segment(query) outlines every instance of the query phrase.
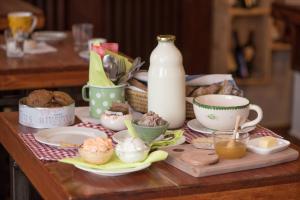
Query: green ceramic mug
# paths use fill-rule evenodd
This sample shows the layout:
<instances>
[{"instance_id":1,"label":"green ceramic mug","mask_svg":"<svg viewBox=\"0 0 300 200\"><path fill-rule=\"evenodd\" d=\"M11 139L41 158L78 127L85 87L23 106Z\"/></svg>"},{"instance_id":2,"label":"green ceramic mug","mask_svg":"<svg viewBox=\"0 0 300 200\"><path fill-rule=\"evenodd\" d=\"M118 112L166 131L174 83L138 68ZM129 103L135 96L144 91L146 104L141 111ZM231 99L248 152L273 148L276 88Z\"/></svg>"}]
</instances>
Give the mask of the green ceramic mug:
<instances>
[{"instance_id":1,"label":"green ceramic mug","mask_svg":"<svg viewBox=\"0 0 300 200\"><path fill-rule=\"evenodd\" d=\"M89 85L88 84L83 86L82 91L82 96L83 100L89 102L90 114L90 116L94 118L99 119L101 114L110 108L113 102L124 102L125 100L125 88L126 84L115 86L108 87L104 87ZM87 97L87 87L89 90L89 94Z\"/></svg>"}]
</instances>

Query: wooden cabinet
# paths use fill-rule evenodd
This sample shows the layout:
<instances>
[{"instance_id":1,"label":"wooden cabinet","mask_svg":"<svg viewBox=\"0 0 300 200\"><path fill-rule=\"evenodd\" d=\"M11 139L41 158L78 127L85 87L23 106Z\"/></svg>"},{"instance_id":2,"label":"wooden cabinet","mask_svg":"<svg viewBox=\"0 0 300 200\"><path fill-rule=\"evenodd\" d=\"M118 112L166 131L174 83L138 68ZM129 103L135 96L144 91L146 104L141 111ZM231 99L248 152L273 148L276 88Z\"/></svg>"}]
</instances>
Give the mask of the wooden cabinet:
<instances>
[{"instance_id":1,"label":"wooden cabinet","mask_svg":"<svg viewBox=\"0 0 300 200\"><path fill-rule=\"evenodd\" d=\"M255 57L253 71L249 78L241 79L237 79L237 82L242 85L252 85L268 83L271 78L271 60L270 19L270 8L271 0L267 0L259 1L258 6L250 9L246 9L233 7L230 3L230 0L214 0L213 32L213 41L211 61L211 73L229 73L229 63L230 55L232 52L232 32L237 30L239 38L241 44L245 44L250 31L254 31L254 44L256 52Z\"/></svg>"}]
</instances>

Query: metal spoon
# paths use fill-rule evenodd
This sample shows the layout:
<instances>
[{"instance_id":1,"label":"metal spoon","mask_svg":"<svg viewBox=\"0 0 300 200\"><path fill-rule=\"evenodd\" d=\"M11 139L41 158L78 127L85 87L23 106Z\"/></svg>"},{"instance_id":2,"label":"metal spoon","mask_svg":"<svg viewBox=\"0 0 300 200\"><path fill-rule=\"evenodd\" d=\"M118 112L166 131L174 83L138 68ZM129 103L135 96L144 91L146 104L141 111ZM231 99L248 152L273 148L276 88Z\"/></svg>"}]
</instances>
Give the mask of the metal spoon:
<instances>
[{"instance_id":1,"label":"metal spoon","mask_svg":"<svg viewBox=\"0 0 300 200\"><path fill-rule=\"evenodd\" d=\"M111 55L108 54L104 55L102 62L103 60L103 66L104 70L109 78L110 78L110 74L113 66L112 62L113 64L113 57Z\"/></svg>"},{"instance_id":2,"label":"metal spoon","mask_svg":"<svg viewBox=\"0 0 300 200\"><path fill-rule=\"evenodd\" d=\"M128 80L132 78L135 72L139 71L139 70L145 62L144 61L142 62L140 57L136 57L138 58L135 58L132 64L132 66L130 70L129 70L127 74L126 74L122 77L120 79L120 83L124 83L128 81Z\"/></svg>"},{"instance_id":3,"label":"metal spoon","mask_svg":"<svg viewBox=\"0 0 300 200\"><path fill-rule=\"evenodd\" d=\"M119 68L117 62L117 61L112 55L106 54L105 56L104 54L103 61L103 66L104 70L109 78L110 80L115 81L117 80L118 68Z\"/></svg>"}]
</instances>

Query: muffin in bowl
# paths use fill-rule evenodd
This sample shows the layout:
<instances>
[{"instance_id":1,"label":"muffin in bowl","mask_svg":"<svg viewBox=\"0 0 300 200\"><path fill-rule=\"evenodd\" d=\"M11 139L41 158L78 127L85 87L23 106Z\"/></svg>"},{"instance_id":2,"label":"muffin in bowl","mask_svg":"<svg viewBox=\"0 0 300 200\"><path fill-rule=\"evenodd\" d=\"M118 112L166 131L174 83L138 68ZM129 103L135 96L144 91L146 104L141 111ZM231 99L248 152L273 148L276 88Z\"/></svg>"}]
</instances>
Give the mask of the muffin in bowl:
<instances>
[{"instance_id":1,"label":"muffin in bowl","mask_svg":"<svg viewBox=\"0 0 300 200\"><path fill-rule=\"evenodd\" d=\"M104 138L99 137L95 137L95 138L87 138L78 150L80 157L86 162L93 164L103 164L107 162L111 159L112 156L114 151L111 139Z\"/></svg>"}]
</instances>

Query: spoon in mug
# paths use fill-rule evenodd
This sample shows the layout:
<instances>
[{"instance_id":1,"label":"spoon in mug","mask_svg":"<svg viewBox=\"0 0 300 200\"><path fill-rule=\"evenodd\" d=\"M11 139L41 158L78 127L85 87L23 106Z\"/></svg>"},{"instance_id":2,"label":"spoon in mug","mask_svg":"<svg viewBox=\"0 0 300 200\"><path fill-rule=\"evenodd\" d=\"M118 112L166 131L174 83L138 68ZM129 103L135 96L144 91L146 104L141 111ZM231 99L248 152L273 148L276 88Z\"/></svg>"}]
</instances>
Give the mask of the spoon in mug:
<instances>
[{"instance_id":1,"label":"spoon in mug","mask_svg":"<svg viewBox=\"0 0 300 200\"><path fill-rule=\"evenodd\" d=\"M116 59L114 56L107 54L103 56L103 67L105 72L110 80L114 82L116 84L118 84L119 81L122 75L123 77L126 73L126 66L123 61L123 59Z\"/></svg>"},{"instance_id":2,"label":"spoon in mug","mask_svg":"<svg viewBox=\"0 0 300 200\"><path fill-rule=\"evenodd\" d=\"M111 74L113 70L113 67L115 67L114 64L114 59L111 55L107 54L105 56L104 54L103 61L103 66L104 70L108 77L109 78L111 79Z\"/></svg>"}]
</instances>

